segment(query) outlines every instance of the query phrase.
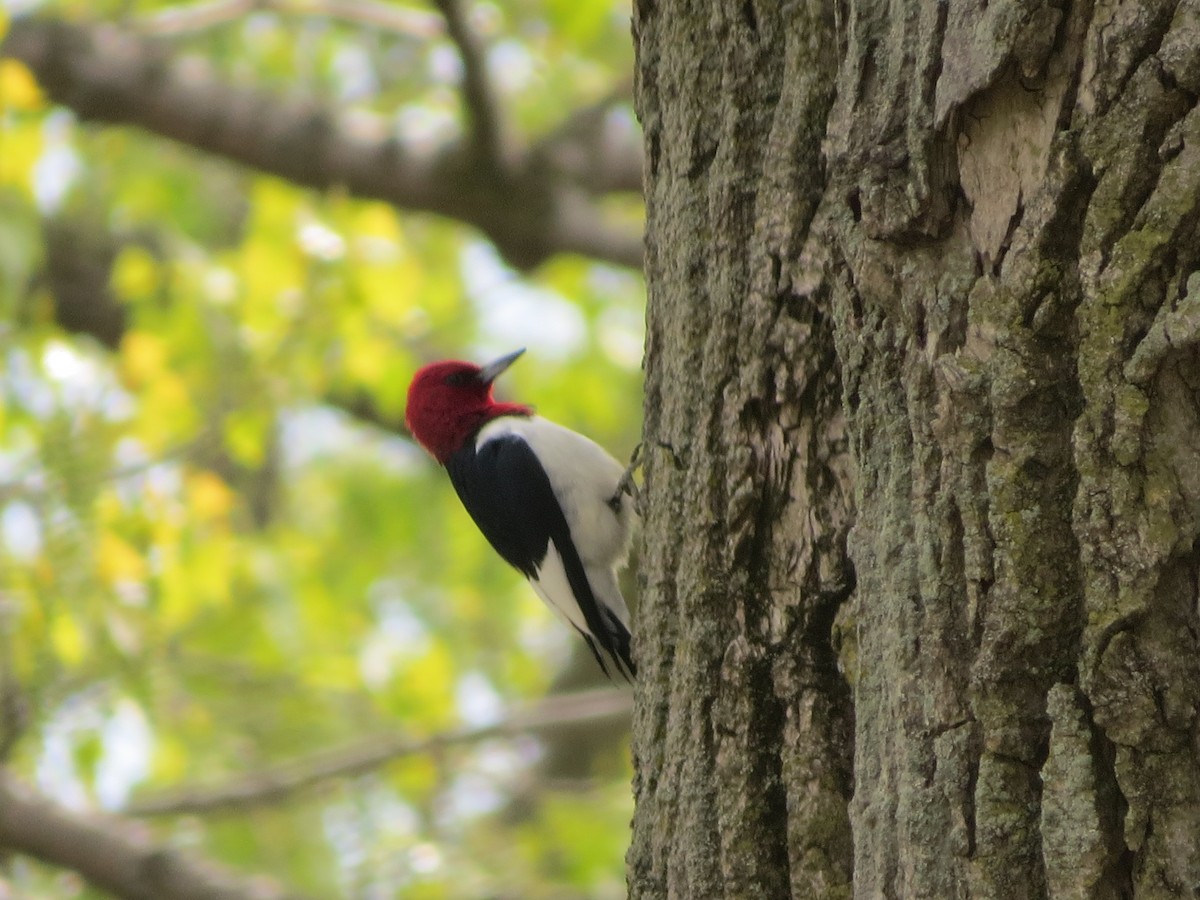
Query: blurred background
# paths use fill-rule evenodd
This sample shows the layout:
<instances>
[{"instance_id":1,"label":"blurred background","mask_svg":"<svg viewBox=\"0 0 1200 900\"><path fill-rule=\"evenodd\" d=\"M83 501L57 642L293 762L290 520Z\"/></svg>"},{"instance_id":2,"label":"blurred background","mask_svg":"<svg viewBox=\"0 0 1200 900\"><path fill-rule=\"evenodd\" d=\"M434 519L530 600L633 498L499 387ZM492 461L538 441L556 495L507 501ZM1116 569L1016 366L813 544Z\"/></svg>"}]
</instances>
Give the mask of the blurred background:
<instances>
[{"instance_id":1,"label":"blurred background","mask_svg":"<svg viewBox=\"0 0 1200 900\"><path fill-rule=\"evenodd\" d=\"M109 811L138 822L159 840L320 898L622 897L629 817L628 686L606 682L583 646L487 546L462 509L445 475L404 434L403 407L408 380L419 364L448 356L482 361L524 345L530 351L501 381L499 392L591 437L625 460L640 436L643 284L627 252L501 252L487 227L338 188L316 191L124 123L100 124L49 98L32 67L8 55L0 60L0 746L5 766L51 801L80 812ZM338 129L434 159L472 141L483 114L463 92L473 79L483 87L521 174L585 182L598 170L563 151L573 141L635 147L628 6L616 0L504 0L437 5L354 0L189 3L3 0L0 30L13 33L28 14L87 30L106 26L206 81L331 110ZM0 863L0 897L102 897L72 873L17 856ZM630 182L579 187L597 220L640 241L641 200ZM470 206L474 184L442 204Z\"/></svg>"}]
</instances>

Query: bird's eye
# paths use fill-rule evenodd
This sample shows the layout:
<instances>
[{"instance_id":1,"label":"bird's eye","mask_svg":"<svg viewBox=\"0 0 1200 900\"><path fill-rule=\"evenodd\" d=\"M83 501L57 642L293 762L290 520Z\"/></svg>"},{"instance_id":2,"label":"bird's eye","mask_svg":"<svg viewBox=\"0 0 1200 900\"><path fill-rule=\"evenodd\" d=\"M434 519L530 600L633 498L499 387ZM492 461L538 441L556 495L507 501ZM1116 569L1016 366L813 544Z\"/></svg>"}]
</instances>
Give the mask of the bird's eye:
<instances>
[{"instance_id":1,"label":"bird's eye","mask_svg":"<svg viewBox=\"0 0 1200 900\"><path fill-rule=\"evenodd\" d=\"M445 377L444 383L449 386L458 387L467 385L471 380L472 376L469 372L453 372Z\"/></svg>"}]
</instances>

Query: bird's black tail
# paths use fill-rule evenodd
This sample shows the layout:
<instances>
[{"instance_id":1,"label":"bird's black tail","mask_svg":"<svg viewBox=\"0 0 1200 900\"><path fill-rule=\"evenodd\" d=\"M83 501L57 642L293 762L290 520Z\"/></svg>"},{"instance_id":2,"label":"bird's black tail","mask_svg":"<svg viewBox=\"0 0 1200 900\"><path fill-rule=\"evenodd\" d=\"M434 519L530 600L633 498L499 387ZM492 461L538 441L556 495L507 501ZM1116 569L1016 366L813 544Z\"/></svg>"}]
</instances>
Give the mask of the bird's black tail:
<instances>
[{"instance_id":1,"label":"bird's black tail","mask_svg":"<svg viewBox=\"0 0 1200 900\"><path fill-rule=\"evenodd\" d=\"M603 672L611 680L613 676L608 663L613 663L616 670L626 681L632 683L636 675L636 666L632 657L630 632L617 617L605 609L605 623L609 628L608 633L598 638L581 629L577 629Z\"/></svg>"},{"instance_id":2,"label":"bird's black tail","mask_svg":"<svg viewBox=\"0 0 1200 900\"><path fill-rule=\"evenodd\" d=\"M605 609L604 613L609 627L609 639L607 648L617 663L617 667L626 680L632 682L637 673L631 650L631 635L628 629L624 624L611 610Z\"/></svg>"}]
</instances>

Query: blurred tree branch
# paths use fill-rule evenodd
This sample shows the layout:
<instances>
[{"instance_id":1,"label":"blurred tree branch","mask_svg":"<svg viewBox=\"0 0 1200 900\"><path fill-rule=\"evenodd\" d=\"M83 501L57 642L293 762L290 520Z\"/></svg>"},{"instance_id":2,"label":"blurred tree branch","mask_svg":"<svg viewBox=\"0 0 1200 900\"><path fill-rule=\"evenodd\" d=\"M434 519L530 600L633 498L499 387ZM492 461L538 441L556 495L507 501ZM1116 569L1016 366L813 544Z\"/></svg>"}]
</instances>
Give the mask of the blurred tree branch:
<instances>
[{"instance_id":1,"label":"blurred tree branch","mask_svg":"<svg viewBox=\"0 0 1200 900\"><path fill-rule=\"evenodd\" d=\"M586 723L609 726L629 720L633 697L626 691L604 688L568 694L552 695L540 701L514 710L505 719L490 725L462 728L423 738L395 735L376 736L357 744L315 754L283 764L273 770L254 773L223 784L166 792L129 804L123 812L131 816L149 816L210 813L284 801L297 792L339 778L364 774L400 758L522 733L541 734Z\"/></svg>"},{"instance_id":2,"label":"blurred tree branch","mask_svg":"<svg viewBox=\"0 0 1200 900\"><path fill-rule=\"evenodd\" d=\"M641 229L607 222L593 199L594 190L552 166L553 156L536 152L514 153L504 175L480 163L469 138L432 153L423 152L390 135L385 123L343 118L308 99L287 98L224 83L197 62L174 62L159 44L107 25L75 25L51 18L15 20L0 49L0 54L20 60L32 70L51 99L72 109L83 120L131 125L314 189L343 188L356 196L385 201L405 209L435 213L473 225L485 233L511 265L530 270L556 253L569 252L640 269L642 254ZM480 115L480 71L466 79L477 137L493 130ZM637 142L626 141L622 152L633 152Z\"/></svg>"},{"instance_id":3,"label":"blurred tree branch","mask_svg":"<svg viewBox=\"0 0 1200 900\"><path fill-rule=\"evenodd\" d=\"M373 0L258 0L211 0L187 6L167 8L138 19L138 30L148 34L167 36L190 34L227 24L254 12L274 12L286 15L322 16L380 30L426 39L440 36L445 29L438 16L418 10L400 7Z\"/></svg>"},{"instance_id":4,"label":"blurred tree branch","mask_svg":"<svg viewBox=\"0 0 1200 900\"><path fill-rule=\"evenodd\" d=\"M471 120L471 134L479 163L495 172L497 177L505 178L509 176L509 149L505 140L503 116L487 72L486 50L468 25L461 0L434 0L445 21L448 34L457 47L463 68L462 77L463 98Z\"/></svg>"},{"instance_id":5,"label":"blurred tree branch","mask_svg":"<svg viewBox=\"0 0 1200 900\"><path fill-rule=\"evenodd\" d=\"M240 877L149 839L144 829L106 816L70 811L31 790L4 770L0 770L0 847L76 872L100 889L129 900L284 900L297 897L269 879Z\"/></svg>"},{"instance_id":6,"label":"blurred tree branch","mask_svg":"<svg viewBox=\"0 0 1200 900\"><path fill-rule=\"evenodd\" d=\"M626 80L598 102L580 108L570 113L558 127L534 145L532 153L546 160L547 166L566 175L594 194L621 192L640 193L642 188L642 153L640 131L634 127L624 127L619 118L624 115L634 116L627 103L633 92L632 81Z\"/></svg>"},{"instance_id":7,"label":"blurred tree branch","mask_svg":"<svg viewBox=\"0 0 1200 900\"><path fill-rule=\"evenodd\" d=\"M331 407L338 409L357 421L403 438L412 440L402 414L390 412L384 409L370 392L362 387L354 390L333 391L326 395L323 402Z\"/></svg>"}]
</instances>

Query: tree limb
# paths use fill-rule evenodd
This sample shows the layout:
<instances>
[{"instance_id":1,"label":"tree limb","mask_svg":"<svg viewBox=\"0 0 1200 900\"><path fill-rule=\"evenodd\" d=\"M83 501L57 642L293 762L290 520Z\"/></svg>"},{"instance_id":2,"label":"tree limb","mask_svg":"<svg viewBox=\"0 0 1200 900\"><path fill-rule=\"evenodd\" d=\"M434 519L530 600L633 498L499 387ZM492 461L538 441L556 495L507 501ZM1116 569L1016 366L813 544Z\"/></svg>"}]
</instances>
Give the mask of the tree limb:
<instances>
[{"instance_id":1,"label":"tree limb","mask_svg":"<svg viewBox=\"0 0 1200 900\"><path fill-rule=\"evenodd\" d=\"M270 11L285 15L323 16L371 28L424 39L440 36L444 30L441 20L436 15L372 0L273 0L208 0L187 6L166 8L137 20L138 31L148 34L171 36L195 33L236 21L245 15L257 11Z\"/></svg>"},{"instance_id":2,"label":"tree limb","mask_svg":"<svg viewBox=\"0 0 1200 900\"><path fill-rule=\"evenodd\" d=\"M567 174L571 180L593 194L624 193L641 194L643 181L643 155L641 134L628 107L632 97L633 84L627 79L601 100L572 112L553 130L534 145L532 152L545 160L554 170ZM628 116L620 116L621 110L627 110Z\"/></svg>"},{"instance_id":3,"label":"tree limb","mask_svg":"<svg viewBox=\"0 0 1200 900\"><path fill-rule=\"evenodd\" d=\"M251 774L222 784L162 793L131 804L122 812L132 816L150 816L207 813L234 810L286 800L298 791L338 778L363 774L400 758L479 742L490 738L548 731L577 724L609 721L615 726L628 721L632 703L628 692L604 688L562 695L552 695L534 704L516 710L505 720L487 726L462 728L423 738L394 735L379 736L351 746L323 752L289 762L273 770Z\"/></svg>"},{"instance_id":4,"label":"tree limb","mask_svg":"<svg viewBox=\"0 0 1200 900\"><path fill-rule=\"evenodd\" d=\"M487 72L486 51L469 25L464 14L462 0L433 0L445 19L447 32L457 47L463 68L462 79L462 92L471 120L474 147L481 163L496 170L498 175L506 175L508 164L508 151L503 132L503 118Z\"/></svg>"},{"instance_id":5,"label":"tree limb","mask_svg":"<svg viewBox=\"0 0 1200 900\"><path fill-rule=\"evenodd\" d=\"M641 230L607 223L598 209L561 173L546 168L544 159L528 153L512 164L508 178L482 166L463 140L435 153L423 152L388 135L383 121L375 125L344 119L306 99L289 99L223 83L201 64L169 61L159 46L110 26L77 25L51 19L24 19L13 22L0 54L21 60L32 70L51 99L72 109L81 119L136 126L179 142L318 190L341 187L355 196L385 201L406 209L444 215L478 227L514 267L528 270L558 252L575 252L616 264L640 269L642 256Z\"/></svg>"},{"instance_id":6,"label":"tree limb","mask_svg":"<svg viewBox=\"0 0 1200 900\"><path fill-rule=\"evenodd\" d=\"M200 861L173 848L150 841L144 830L105 816L72 812L37 794L4 770L0 770L0 846L76 872L96 887L128 900L288 900L296 896L267 879L238 877L206 861Z\"/></svg>"},{"instance_id":7,"label":"tree limb","mask_svg":"<svg viewBox=\"0 0 1200 900\"><path fill-rule=\"evenodd\" d=\"M254 11L260 0L211 0L180 7L172 7L147 15L136 24L142 33L167 36L194 33L232 22Z\"/></svg>"},{"instance_id":8,"label":"tree limb","mask_svg":"<svg viewBox=\"0 0 1200 900\"><path fill-rule=\"evenodd\" d=\"M365 424L406 439L413 440L401 413L391 413L382 408L370 391L364 388L357 388L353 390L337 390L327 393L320 402L344 413L359 423Z\"/></svg>"}]
</instances>

